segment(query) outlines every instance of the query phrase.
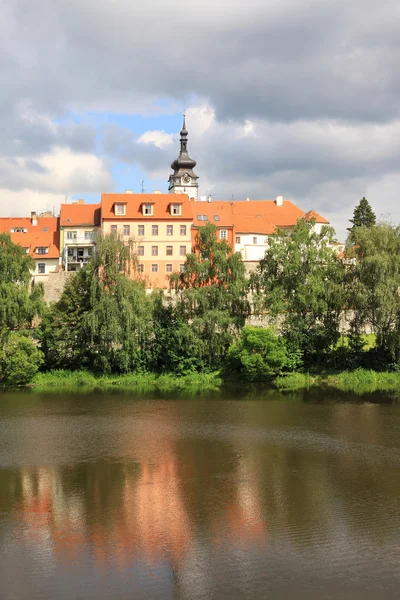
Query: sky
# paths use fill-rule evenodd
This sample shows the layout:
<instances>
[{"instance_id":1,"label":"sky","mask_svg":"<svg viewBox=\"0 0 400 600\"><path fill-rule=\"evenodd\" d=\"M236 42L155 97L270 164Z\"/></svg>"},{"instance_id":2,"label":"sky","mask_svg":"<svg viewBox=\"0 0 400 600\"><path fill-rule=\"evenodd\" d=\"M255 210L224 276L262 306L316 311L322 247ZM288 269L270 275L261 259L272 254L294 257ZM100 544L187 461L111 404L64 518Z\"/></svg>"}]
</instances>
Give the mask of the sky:
<instances>
[{"instance_id":1,"label":"sky","mask_svg":"<svg viewBox=\"0 0 400 600\"><path fill-rule=\"evenodd\" d=\"M143 3L121 0L0 0L0 132L0 216L21 216L48 209L58 211L61 202L83 198L88 202L99 201L102 192L167 190L171 163L178 155L182 113L186 109L189 153L197 161L200 195L211 195L215 200L272 199L281 194L305 210L314 209L330 220L342 241L358 200L365 195L379 218L399 223L400 153L400 7L398 0L206 0L148 0Z\"/></svg>"}]
</instances>

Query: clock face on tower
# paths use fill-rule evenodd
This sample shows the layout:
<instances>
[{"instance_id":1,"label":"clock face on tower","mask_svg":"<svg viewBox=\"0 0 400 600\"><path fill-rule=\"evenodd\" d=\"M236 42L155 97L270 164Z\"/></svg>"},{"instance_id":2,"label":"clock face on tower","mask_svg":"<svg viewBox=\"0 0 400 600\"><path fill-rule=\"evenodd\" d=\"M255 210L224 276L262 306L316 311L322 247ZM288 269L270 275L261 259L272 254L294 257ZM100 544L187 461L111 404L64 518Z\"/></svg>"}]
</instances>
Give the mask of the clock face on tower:
<instances>
[{"instance_id":1,"label":"clock face on tower","mask_svg":"<svg viewBox=\"0 0 400 600\"><path fill-rule=\"evenodd\" d=\"M182 184L187 185L191 183L191 179L189 175L188 174L184 174L181 180Z\"/></svg>"}]
</instances>

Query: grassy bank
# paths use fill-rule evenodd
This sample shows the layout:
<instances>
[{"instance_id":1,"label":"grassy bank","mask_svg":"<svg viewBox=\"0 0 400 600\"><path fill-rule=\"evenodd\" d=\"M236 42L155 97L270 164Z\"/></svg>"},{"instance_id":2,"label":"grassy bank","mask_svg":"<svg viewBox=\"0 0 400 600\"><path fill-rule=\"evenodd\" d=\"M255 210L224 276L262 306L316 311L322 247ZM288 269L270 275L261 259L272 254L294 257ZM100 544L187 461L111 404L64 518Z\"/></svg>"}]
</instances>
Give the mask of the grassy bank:
<instances>
[{"instance_id":1,"label":"grassy bank","mask_svg":"<svg viewBox=\"0 0 400 600\"><path fill-rule=\"evenodd\" d=\"M129 391L141 393L152 392L173 392L184 391L190 393L196 393L202 391L211 391L219 389L222 382L218 373L195 373L179 377L171 374L159 375L148 373L117 375L105 375L99 376L83 371L69 371L58 370L49 372L37 374L32 383L33 389L38 392L79 393L86 393L100 391Z\"/></svg>"},{"instance_id":2,"label":"grassy bank","mask_svg":"<svg viewBox=\"0 0 400 600\"><path fill-rule=\"evenodd\" d=\"M400 373L386 372L380 372L364 369L357 369L353 371L347 371L336 373L326 373L314 375L299 373L290 374L276 378L274 382L274 387L279 390L284 391L293 391L297 390L308 389L312 387L323 386L334 388L344 392L359 394L378 392L389 392L396 391L400 392Z\"/></svg>"}]
</instances>

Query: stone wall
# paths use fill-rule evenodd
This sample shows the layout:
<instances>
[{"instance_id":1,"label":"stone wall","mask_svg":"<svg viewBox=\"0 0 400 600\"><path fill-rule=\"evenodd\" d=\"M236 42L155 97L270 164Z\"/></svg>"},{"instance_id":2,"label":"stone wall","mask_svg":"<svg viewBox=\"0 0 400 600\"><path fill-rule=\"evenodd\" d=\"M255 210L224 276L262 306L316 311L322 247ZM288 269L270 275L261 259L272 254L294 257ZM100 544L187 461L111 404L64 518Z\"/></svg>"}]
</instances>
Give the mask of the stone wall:
<instances>
[{"instance_id":1,"label":"stone wall","mask_svg":"<svg viewBox=\"0 0 400 600\"><path fill-rule=\"evenodd\" d=\"M58 271L59 272L49 273L47 280L43 282L44 292L44 299L47 304L59 301L65 286L68 280L76 274L74 272Z\"/></svg>"}]
</instances>

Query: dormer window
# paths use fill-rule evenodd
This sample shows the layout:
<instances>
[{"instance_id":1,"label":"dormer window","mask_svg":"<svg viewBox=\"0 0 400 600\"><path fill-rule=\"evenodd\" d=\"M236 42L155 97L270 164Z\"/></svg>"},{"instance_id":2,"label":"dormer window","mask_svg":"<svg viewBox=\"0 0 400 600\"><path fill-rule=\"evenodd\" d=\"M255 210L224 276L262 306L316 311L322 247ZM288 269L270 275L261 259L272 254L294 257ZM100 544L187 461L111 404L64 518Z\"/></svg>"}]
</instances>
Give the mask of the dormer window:
<instances>
[{"instance_id":1,"label":"dormer window","mask_svg":"<svg viewBox=\"0 0 400 600\"><path fill-rule=\"evenodd\" d=\"M177 215L177 216L181 215L181 204L171 204L170 207L170 214L173 215Z\"/></svg>"},{"instance_id":2,"label":"dormer window","mask_svg":"<svg viewBox=\"0 0 400 600\"><path fill-rule=\"evenodd\" d=\"M126 213L126 204L122 203L115 203L115 215L120 216L124 216Z\"/></svg>"},{"instance_id":3,"label":"dormer window","mask_svg":"<svg viewBox=\"0 0 400 600\"><path fill-rule=\"evenodd\" d=\"M142 207L142 214L148 216L152 216L153 214L153 204L143 204Z\"/></svg>"},{"instance_id":4,"label":"dormer window","mask_svg":"<svg viewBox=\"0 0 400 600\"><path fill-rule=\"evenodd\" d=\"M41 255L48 253L48 248L46 247L38 247L35 249L35 253Z\"/></svg>"}]
</instances>

